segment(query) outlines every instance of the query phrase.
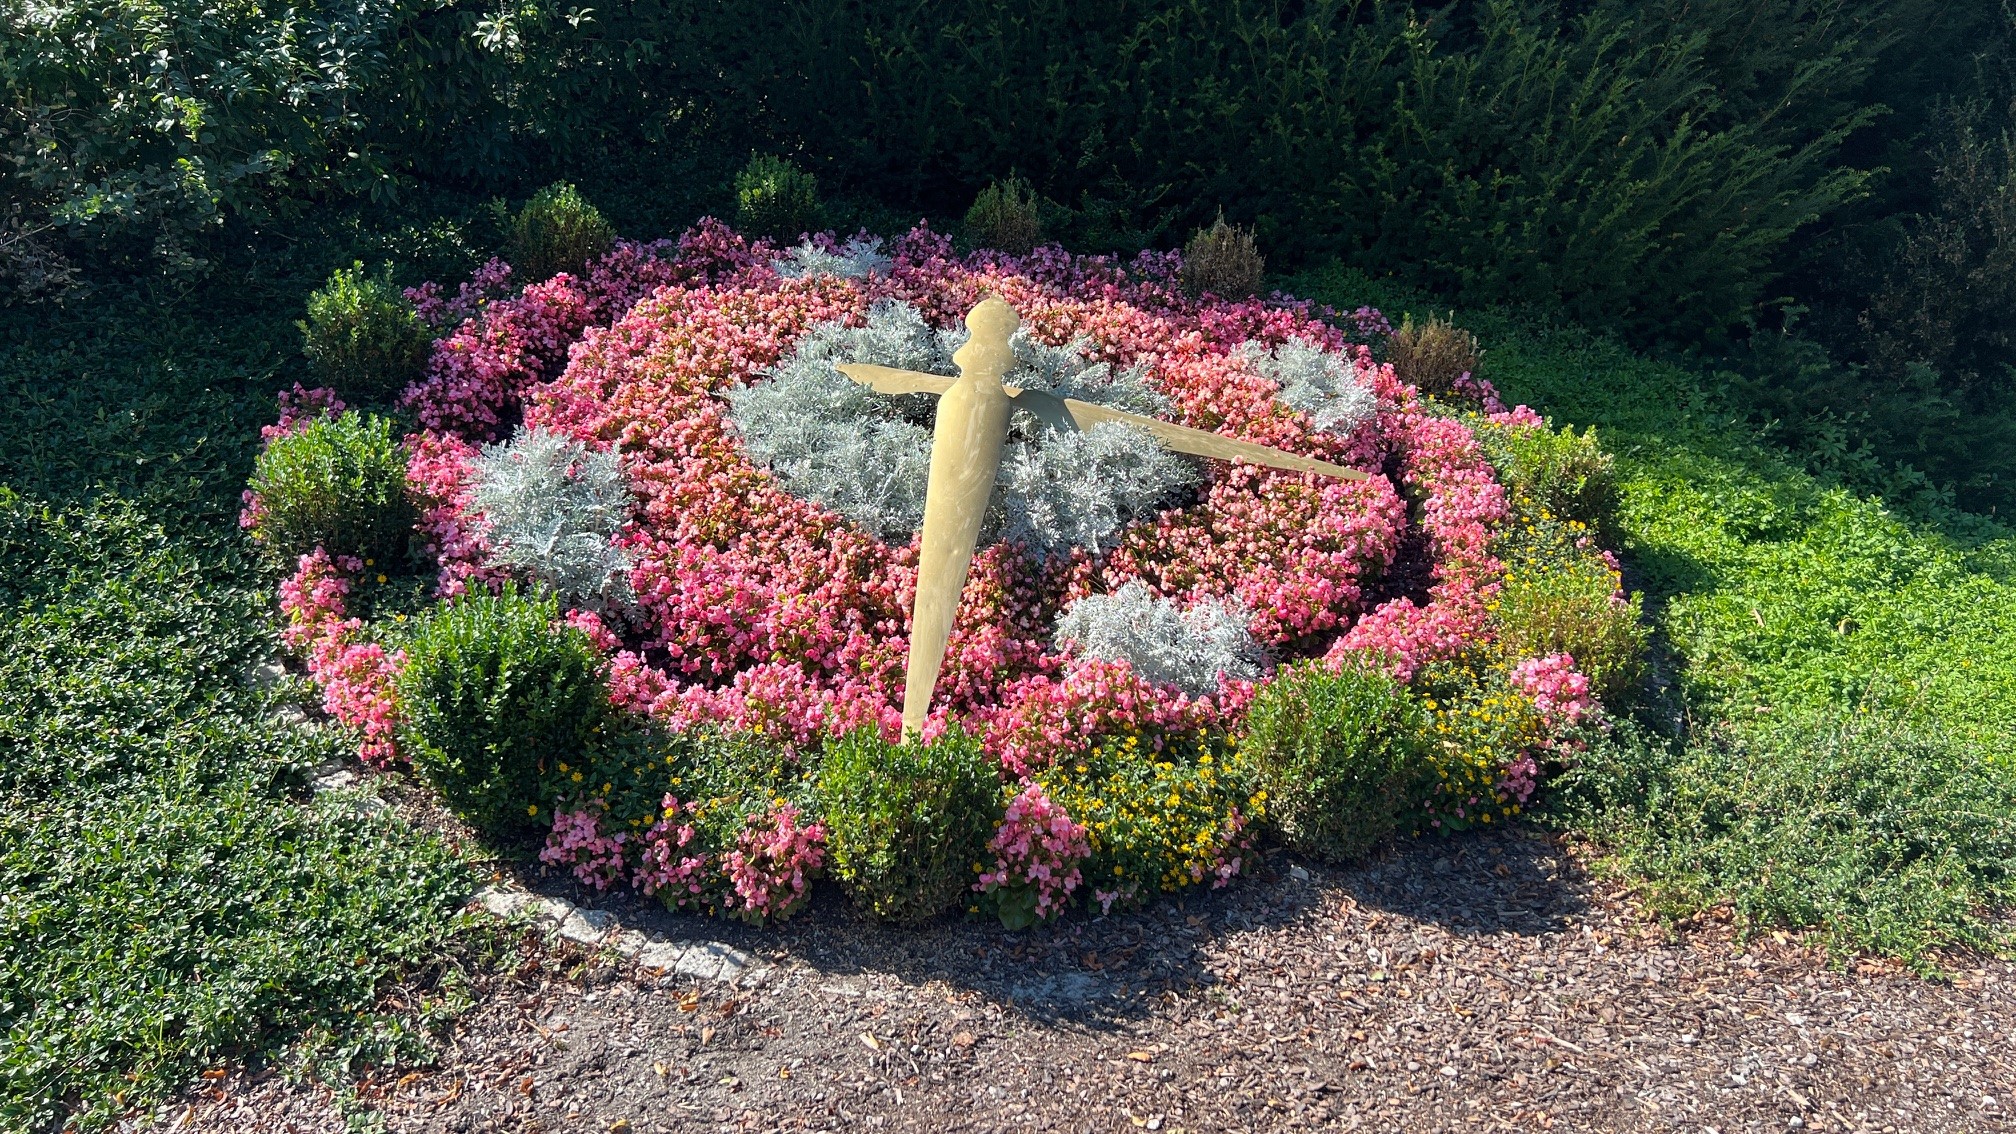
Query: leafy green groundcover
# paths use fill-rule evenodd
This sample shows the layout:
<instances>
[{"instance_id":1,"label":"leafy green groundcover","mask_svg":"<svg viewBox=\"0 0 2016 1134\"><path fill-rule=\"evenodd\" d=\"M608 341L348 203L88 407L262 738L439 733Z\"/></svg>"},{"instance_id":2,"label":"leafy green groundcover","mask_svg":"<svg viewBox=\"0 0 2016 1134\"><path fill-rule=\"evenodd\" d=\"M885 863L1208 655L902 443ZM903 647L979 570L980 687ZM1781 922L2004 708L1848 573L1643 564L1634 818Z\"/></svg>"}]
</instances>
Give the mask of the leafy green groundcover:
<instances>
[{"instance_id":1,"label":"leafy green groundcover","mask_svg":"<svg viewBox=\"0 0 2016 1134\"><path fill-rule=\"evenodd\" d=\"M219 1060L270 1052L304 1036L315 1059L376 1062L410 1045L425 1014L381 1012L378 999L390 983L445 960L470 878L447 848L388 817L369 817L335 799L308 803L303 770L335 753L337 746L262 722L271 694L246 687L244 673L270 646L264 592L250 574L229 521L250 454L240 440L271 406L246 388L272 371L266 328L251 320L195 320L185 311L153 310L29 328L0 359L0 482L58 504L27 499L0 486L0 1129L96 1128L129 1107L164 1097Z\"/></svg>"},{"instance_id":2,"label":"leafy green groundcover","mask_svg":"<svg viewBox=\"0 0 2016 1134\"><path fill-rule=\"evenodd\" d=\"M1961 943L2010 948L2012 841L2016 833L2016 533L1983 517L1950 511L1907 520L1877 500L1815 479L1741 425L1745 409L1690 369L1637 356L1608 338L1491 311L1461 317L1485 344L1484 372L1509 401L1525 401L1562 424L1593 427L1618 461L1620 542L1630 584L1643 590L1688 727L1675 739L1627 734L1573 777L1564 818L1614 849L1614 862L1672 915L1728 903L1750 924L1824 928L1832 944L1922 960L1933 947ZM1339 305L1391 299L1364 277L1335 268L1291 282L1291 290Z\"/></svg>"}]
</instances>

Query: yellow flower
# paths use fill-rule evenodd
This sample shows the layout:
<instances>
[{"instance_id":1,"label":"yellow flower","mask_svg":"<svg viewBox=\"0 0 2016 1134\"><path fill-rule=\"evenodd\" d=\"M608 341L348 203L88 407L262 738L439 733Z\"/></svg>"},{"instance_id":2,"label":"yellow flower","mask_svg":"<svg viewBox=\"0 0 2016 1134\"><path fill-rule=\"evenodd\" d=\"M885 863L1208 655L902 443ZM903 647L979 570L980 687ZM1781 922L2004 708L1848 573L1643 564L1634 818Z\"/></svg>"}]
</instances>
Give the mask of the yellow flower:
<instances>
[{"instance_id":1,"label":"yellow flower","mask_svg":"<svg viewBox=\"0 0 2016 1134\"><path fill-rule=\"evenodd\" d=\"M581 772L577 771L572 773L571 778L572 782L581 782L583 777Z\"/></svg>"},{"instance_id":2,"label":"yellow flower","mask_svg":"<svg viewBox=\"0 0 2016 1134\"><path fill-rule=\"evenodd\" d=\"M378 573L375 577L377 583L382 584L386 583L388 581L388 577L383 573Z\"/></svg>"},{"instance_id":3,"label":"yellow flower","mask_svg":"<svg viewBox=\"0 0 2016 1134\"><path fill-rule=\"evenodd\" d=\"M537 804L529 805L527 811L528 816L536 817L538 810Z\"/></svg>"}]
</instances>

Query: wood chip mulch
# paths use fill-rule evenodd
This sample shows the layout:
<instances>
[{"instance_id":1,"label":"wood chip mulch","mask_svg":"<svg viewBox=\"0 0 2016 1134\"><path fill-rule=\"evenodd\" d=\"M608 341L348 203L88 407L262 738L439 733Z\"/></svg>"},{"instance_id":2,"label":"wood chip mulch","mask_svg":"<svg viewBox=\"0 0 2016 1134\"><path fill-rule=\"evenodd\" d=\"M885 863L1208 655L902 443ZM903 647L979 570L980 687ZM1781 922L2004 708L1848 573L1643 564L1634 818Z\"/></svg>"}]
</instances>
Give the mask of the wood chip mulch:
<instances>
[{"instance_id":1,"label":"wood chip mulch","mask_svg":"<svg viewBox=\"0 0 2016 1134\"><path fill-rule=\"evenodd\" d=\"M436 1067L382 1072L357 1085L353 1114L392 1132L897 1130L1252 1131L1308 1128L1425 1131L2016 1131L2016 962L1953 956L1940 980L1866 960L1838 969L1791 937L1739 942L1714 922L1672 934L1649 922L1612 886L1587 880L1560 845L1521 831L1404 845L1364 868L1330 871L1273 855L1260 878L1137 913L1018 933L957 921L910 933L863 924L830 892L793 923L763 933L619 905L625 924L728 941L772 965L760 988L660 981L530 941L524 966L485 978L477 1006L455 1022ZM161 1125L179 1130L321 1134L346 1128L328 1089L236 1074L197 1085Z\"/></svg>"}]
</instances>

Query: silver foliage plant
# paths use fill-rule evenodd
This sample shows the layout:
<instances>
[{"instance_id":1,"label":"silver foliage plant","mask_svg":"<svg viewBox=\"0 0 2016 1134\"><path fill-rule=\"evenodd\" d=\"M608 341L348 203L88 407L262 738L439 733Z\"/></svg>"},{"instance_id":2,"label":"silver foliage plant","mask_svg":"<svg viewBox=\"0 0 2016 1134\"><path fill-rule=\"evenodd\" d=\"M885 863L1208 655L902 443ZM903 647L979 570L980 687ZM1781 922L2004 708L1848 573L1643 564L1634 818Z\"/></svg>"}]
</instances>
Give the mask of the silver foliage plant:
<instances>
[{"instance_id":1,"label":"silver foliage plant","mask_svg":"<svg viewBox=\"0 0 2016 1134\"><path fill-rule=\"evenodd\" d=\"M1254 681L1265 673L1265 654L1249 632L1247 613L1236 600L1204 600L1185 610L1172 600L1155 597L1144 583L1133 581L1106 595L1091 595L1071 603L1056 621L1053 638L1060 649L1072 644L1084 656L1126 662L1147 680L1175 687L1194 697L1217 690L1220 676Z\"/></svg>"},{"instance_id":2,"label":"silver foliage plant","mask_svg":"<svg viewBox=\"0 0 2016 1134\"><path fill-rule=\"evenodd\" d=\"M1279 385L1278 401L1310 416L1319 429L1348 437L1376 413L1376 397L1352 360L1323 349L1320 345L1299 337L1291 337L1272 350L1253 340L1242 344L1239 354L1263 375Z\"/></svg>"},{"instance_id":3,"label":"silver foliage plant","mask_svg":"<svg viewBox=\"0 0 2016 1134\"><path fill-rule=\"evenodd\" d=\"M765 379L728 393L732 418L753 461L767 467L787 491L831 508L886 540L906 540L922 523L935 399L925 395L891 398L855 384L832 368L838 362L863 362L950 376L957 373L951 358L965 334L933 331L913 306L892 300L873 307L862 327L832 321L811 329ZM1192 461L1167 452L1142 430L1107 423L1083 434L1058 434L1026 414L1016 414L987 530L993 539L1017 539L1044 556L1079 546L1103 548L1130 522L1167 505L1202 478ZM1166 412L1168 401L1147 387L1140 371L1115 372L1107 363L1087 363L1081 343L1051 347L1019 331L1015 337L1016 363L1004 379L1008 385L1051 391L1136 412Z\"/></svg>"},{"instance_id":4,"label":"silver foliage plant","mask_svg":"<svg viewBox=\"0 0 2016 1134\"><path fill-rule=\"evenodd\" d=\"M819 275L832 275L848 278L859 278L887 272L893 263L892 259L882 251L882 241L876 237L856 236L833 250L824 249L807 240L771 262L772 269L785 278L796 279Z\"/></svg>"},{"instance_id":5,"label":"silver foliage plant","mask_svg":"<svg viewBox=\"0 0 2016 1134\"><path fill-rule=\"evenodd\" d=\"M626 520L632 497L616 454L592 450L580 442L542 428L520 427L508 442L485 445L475 463L472 502L482 515L494 562L519 570L554 591L563 605L599 610L630 601L629 556L611 542Z\"/></svg>"}]
</instances>

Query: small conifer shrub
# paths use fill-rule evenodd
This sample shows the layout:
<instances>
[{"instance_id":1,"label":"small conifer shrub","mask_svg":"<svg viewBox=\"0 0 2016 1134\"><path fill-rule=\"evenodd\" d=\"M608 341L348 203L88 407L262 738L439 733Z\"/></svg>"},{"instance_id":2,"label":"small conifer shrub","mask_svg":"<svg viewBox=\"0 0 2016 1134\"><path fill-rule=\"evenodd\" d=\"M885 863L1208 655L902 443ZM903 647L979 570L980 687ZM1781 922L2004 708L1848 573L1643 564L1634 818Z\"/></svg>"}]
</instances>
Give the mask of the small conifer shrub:
<instances>
[{"instance_id":1,"label":"small conifer shrub","mask_svg":"<svg viewBox=\"0 0 2016 1134\"><path fill-rule=\"evenodd\" d=\"M779 240L791 240L819 228L823 211L818 196L815 178L785 157L758 154L735 178L738 228L749 234Z\"/></svg>"},{"instance_id":2,"label":"small conifer shrub","mask_svg":"<svg viewBox=\"0 0 2016 1134\"><path fill-rule=\"evenodd\" d=\"M309 295L306 320L296 324L302 332L304 353L322 382L355 399L388 401L419 374L427 359L432 336L400 289L392 283L389 265L379 277L367 274L361 261L334 272L324 287Z\"/></svg>"},{"instance_id":3,"label":"small conifer shrub","mask_svg":"<svg viewBox=\"0 0 2016 1134\"><path fill-rule=\"evenodd\" d=\"M1037 197L1029 183L1018 177L992 182L980 192L965 217L965 227L969 238L976 247L993 249L1013 255L1025 255L1040 243L1044 235L1040 218Z\"/></svg>"},{"instance_id":4,"label":"small conifer shrub","mask_svg":"<svg viewBox=\"0 0 2016 1134\"><path fill-rule=\"evenodd\" d=\"M333 555L354 555L388 564L405 557L415 517L407 492L406 453L395 438L389 418L349 411L337 417L319 419L274 439L256 459L249 489L256 502L250 531L266 555L286 565L320 545Z\"/></svg>"},{"instance_id":5,"label":"small conifer shrub","mask_svg":"<svg viewBox=\"0 0 2016 1134\"><path fill-rule=\"evenodd\" d=\"M1212 226L1197 231L1185 246L1179 281L1186 292L1196 297L1207 293L1226 299L1241 299L1255 294L1260 287L1265 265L1251 230L1227 224L1221 211Z\"/></svg>"},{"instance_id":6,"label":"small conifer shrub","mask_svg":"<svg viewBox=\"0 0 2016 1134\"><path fill-rule=\"evenodd\" d=\"M827 828L830 872L850 894L857 907L879 919L902 924L921 924L958 903L968 892L1000 816L1002 804L996 768L976 739L954 728L929 743L913 739L892 746L871 729L862 729L831 742L822 760L818 784L819 810Z\"/></svg>"},{"instance_id":7,"label":"small conifer shrub","mask_svg":"<svg viewBox=\"0 0 2016 1134\"><path fill-rule=\"evenodd\" d=\"M1446 396L1458 392L1461 385L1476 375L1483 353L1474 335L1444 318L1432 317L1418 324L1410 314L1387 342L1387 355L1397 377L1431 396Z\"/></svg>"},{"instance_id":8,"label":"small conifer shrub","mask_svg":"<svg viewBox=\"0 0 2016 1134\"><path fill-rule=\"evenodd\" d=\"M1405 807L1430 778L1423 748L1421 715L1404 688L1374 667L1347 666L1335 672L1315 661L1284 669L1260 691L1249 712L1243 750L1267 792L1269 818L1291 848L1333 863L1361 857L1395 829Z\"/></svg>"},{"instance_id":9,"label":"small conifer shrub","mask_svg":"<svg viewBox=\"0 0 2016 1134\"><path fill-rule=\"evenodd\" d=\"M561 181L541 190L513 217L505 254L520 282L531 283L545 280L561 272L580 274L590 262L608 252L615 240L615 231L598 210L570 184Z\"/></svg>"},{"instance_id":10,"label":"small conifer shrub","mask_svg":"<svg viewBox=\"0 0 2016 1134\"><path fill-rule=\"evenodd\" d=\"M526 596L508 584L498 595L476 590L421 619L407 647L408 661L395 682L402 717L400 748L410 755L415 771L438 791L452 811L485 833L504 834L535 827L541 804L541 777L558 778L558 764L593 765L595 753L609 741L614 717L598 656L583 631L558 622L559 608L551 596Z\"/></svg>"}]
</instances>

